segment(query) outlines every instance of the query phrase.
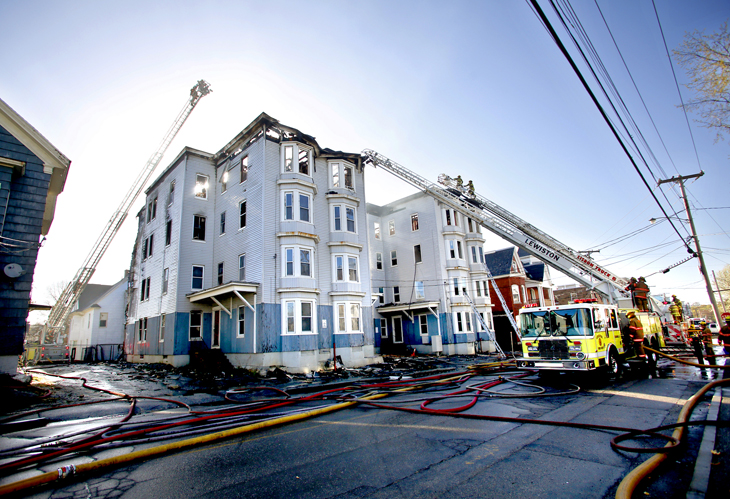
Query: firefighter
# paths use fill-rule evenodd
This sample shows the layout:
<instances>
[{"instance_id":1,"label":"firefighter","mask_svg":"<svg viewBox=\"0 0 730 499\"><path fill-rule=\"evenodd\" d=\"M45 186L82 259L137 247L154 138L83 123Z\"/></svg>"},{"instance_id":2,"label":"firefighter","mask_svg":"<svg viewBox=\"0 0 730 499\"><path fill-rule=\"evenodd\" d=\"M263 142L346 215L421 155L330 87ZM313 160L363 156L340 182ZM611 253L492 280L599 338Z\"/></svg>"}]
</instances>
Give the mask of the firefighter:
<instances>
[{"instance_id":1,"label":"firefighter","mask_svg":"<svg viewBox=\"0 0 730 499\"><path fill-rule=\"evenodd\" d=\"M690 339L694 352L699 364L704 364L704 359L702 345L702 336L700 331L696 329L691 329L689 335L690 333Z\"/></svg>"},{"instance_id":2,"label":"firefighter","mask_svg":"<svg viewBox=\"0 0 730 499\"><path fill-rule=\"evenodd\" d=\"M725 319L726 323L720 330L718 334L718 344L722 345L725 354L730 356L730 317Z\"/></svg>"},{"instance_id":3,"label":"firefighter","mask_svg":"<svg viewBox=\"0 0 730 499\"><path fill-rule=\"evenodd\" d=\"M631 277L630 280L629 284L625 289L625 290L630 292L631 294L632 299L632 303L634 307L638 307L637 306L635 299L635 292L637 284L637 281L635 277Z\"/></svg>"},{"instance_id":4,"label":"firefighter","mask_svg":"<svg viewBox=\"0 0 730 499\"><path fill-rule=\"evenodd\" d=\"M471 181L470 179L467 185L468 193L471 198L475 197L475 190L472 179Z\"/></svg>"},{"instance_id":5,"label":"firefighter","mask_svg":"<svg viewBox=\"0 0 730 499\"><path fill-rule=\"evenodd\" d=\"M456 178L456 183L458 188L462 188L463 186L463 180L460 174Z\"/></svg>"},{"instance_id":6,"label":"firefighter","mask_svg":"<svg viewBox=\"0 0 730 499\"><path fill-rule=\"evenodd\" d=\"M632 338L635 352L638 357L643 360L647 360L647 356L643 348L644 333L642 324L636 315L634 311L630 311L626 314L629 321L629 331Z\"/></svg>"},{"instance_id":7,"label":"firefighter","mask_svg":"<svg viewBox=\"0 0 730 499\"><path fill-rule=\"evenodd\" d=\"M714 365L715 363L715 355L712 344L712 333L705 320L700 323L701 329L701 333L700 333L705 350L705 353L709 364Z\"/></svg>"},{"instance_id":8,"label":"firefighter","mask_svg":"<svg viewBox=\"0 0 730 499\"><path fill-rule=\"evenodd\" d=\"M635 293L636 297L635 299L637 308L642 311L648 311L648 296L650 291L648 286L645 281L645 277L640 277L635 287Z\"/></svg>"},{"instance_id":9,"label":"firefighter","mask_svg":"<svg viewBox=\"0 0 730 499\"><path fill-rule=\"evenodd\" d=\"M672 303L675 307L676 305L677 314L672 314L674 318L677 323L681 323L683 319L683 309L682 302L678 299L676 295L672 295Z\"/></svg>"}]
</instances>

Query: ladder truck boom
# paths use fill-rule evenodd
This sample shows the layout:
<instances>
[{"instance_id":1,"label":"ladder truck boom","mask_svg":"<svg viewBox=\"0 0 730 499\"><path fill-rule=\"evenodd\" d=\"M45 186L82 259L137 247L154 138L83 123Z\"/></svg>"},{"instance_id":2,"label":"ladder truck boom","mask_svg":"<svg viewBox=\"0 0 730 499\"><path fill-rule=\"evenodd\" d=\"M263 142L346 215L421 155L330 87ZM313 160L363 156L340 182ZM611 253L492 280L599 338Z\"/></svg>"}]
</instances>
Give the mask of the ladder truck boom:
<instances>
[{"instance_id":1,"label":"ladder truck boom","mask_svg":"<svg viewBox=\"0 0 730 499\"><path fill-rule=\"evenodd\" d=\"M73 307L93 275L102 257L125 220L131 208L162 158L167 149L201 98L211 92L209 83L200 79L190 92L190 96L182 109L164 137L158 148L151 156L135 180L119 206L105 226L91 251L71 282L67 285L50 312L44 333L44 340L47 338L56 343L64 329L66 321Z\"/></svg>"},{"instance_id":2,"label":"ladder truck boom","mask_svg":"<svg viewBox=\"0 0 730 499\"><path fill-rule=\"evenodd\" d=\"M615 303L626 295L625 289L629 282L598 265L569 247L491 201L457 184L455 180L444 174L439 176L439 184L433 183L375 151L367 149L362 151L364 162L380 167L448 206L471 218L487 229L528 252L547 264L563 272L589 289L594 289Z\"/></svg>"}]
</instances>

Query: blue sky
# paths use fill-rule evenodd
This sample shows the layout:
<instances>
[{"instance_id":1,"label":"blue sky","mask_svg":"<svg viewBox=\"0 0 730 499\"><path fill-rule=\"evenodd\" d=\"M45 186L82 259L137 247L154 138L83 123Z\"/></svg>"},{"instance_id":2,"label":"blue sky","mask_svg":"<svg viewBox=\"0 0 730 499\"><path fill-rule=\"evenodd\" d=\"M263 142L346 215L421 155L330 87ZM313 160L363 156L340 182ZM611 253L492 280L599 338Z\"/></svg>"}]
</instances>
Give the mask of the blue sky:
<instances>
[{"instance_id":1,"label":"blue sky","mask_svg":"<svg viewBox=\"0 0 730 499\"><path fill-rule=\"evenodd\" d=\"M73 161L64 192L59 198L54 223L38 259L33 299L43 303L48 285L73 277L108 219L182 107L194 82L204 77L215 92L202 100L162 161L163 168L185 145L214 153L262 111L317 138L321 146L353 152L371 148L434 181L441 172L473 179L478 192L576 250L585 250L648 225L648 219L662 215L580 83L528 5L518 1L321 1L276 3L237 1L190 2L24 1L0 0L4 50L0 52L0 96ZM730 263L729 210L701 210L729 206L728 142L714 142L715 134L692 123L698 163L650 0L600 0L599 4L670 154L666 153L629 80L593 1L581 0L572 5L667 176L705 171L705 176L687 185L710 271ZM686 257L676 234L664 223L620 244L607 247L593 257L613 272L626 277L652 274ZM730 14L728 1L655 0L669 50L678 47L686 30L716 31ZM692 262L647 279L654 292L675 294L688 301L709 302L696 264ZM92 282L110 284L120 279L129 264L136 229L132 214L102 262ZM406 193L404 186L380 171L366 171L368 201L382 204ZM490 237L488 251L509 245ZM676 194L666 191L673 208L682 209ZM687 80L682 70L675 67L680 83ZM569 284L569 278L558 277L555 284Z\"/></svg>"}]
</instances>

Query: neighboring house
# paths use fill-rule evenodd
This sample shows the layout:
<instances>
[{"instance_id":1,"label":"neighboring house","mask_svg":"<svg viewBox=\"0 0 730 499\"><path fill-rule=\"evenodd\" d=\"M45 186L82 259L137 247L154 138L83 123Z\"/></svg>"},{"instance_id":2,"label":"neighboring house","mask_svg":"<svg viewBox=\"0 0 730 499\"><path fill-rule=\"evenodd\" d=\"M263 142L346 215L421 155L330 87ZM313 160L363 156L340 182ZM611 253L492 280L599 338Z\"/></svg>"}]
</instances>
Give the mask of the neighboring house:
<instances>
[{"instance_id":1,"label":"neighboring house","mask_svg":"<svg viewBox=\"0 0 730 499\"><path fill-rule=\"evenodd\" d=\"M70 315L69 336L68 344L71 349L72 360L115 360L121 352L124 340L126 295L128 276L125 271L125 277L112 286L104 285L88 284L81 295L74 310Z\"/></svg>"},{"instance_id":2,"label":"neighboring house","mask_svg":"<svg viewBox=\"0 0 730 499\"><path fill-rule=\"evenodd\" d=\"M421 353L472 354L478 351L494 351L494 346L477 321L466 295L470 297L489 328L493 330L491 305L484 265L483 236L479 225L424 193L418 193L383 206L367 205L370 252L370 268L376 312L375 317L376 341L381 353L406 353L415 350Z\"/></svg>"},{"instance_id":3,"label":"neighboring house","mask_svg":"<svg viewBox=\"0 0 730 499\"><path fill-rule=\"evenodd\" d=\"M485 261L505 302L507 309L505 310L500 300L494 299L494 318L497 340L503 350L514 350L519 339L514 332L508 317L507 313L511 313L516 320L520 309L528 303L526 283L527 275L516 247L511 247L484 254ZM494 290L492 285L491 289L494 297Z\"/></svg>"},{"instance_id":4,"label":"neighboring house","mask_svg":"<svg viewBox=\"0 0 730 499\"><path fill-rule=\"evenodd\" d=\"M63 190L70 164L69 160L35 129L4 102L0 99L0 310L0 373L15 373L18 363L18 357L22 352L30 301L31 289L41 236L47 235L53 220L57 195Z\"/></svg>"},{"instance_id":5,"label":"neighboring house","mask_svg":"<svg viewBox=\"0 0 730 499\"><path fill-rule=\"evenodd\" d=\"M259 369L278 365L290 371L305 372L318 369L336 354L350 367L376 362L365 208L363 170L360 155L321 148L314 138L262 114L215 154L185 148L146 191L146 205L138 215L138 234L132 259L125 346L126 359L133 362L162 362L178 365L189 363L191 355L218 350L235 366Z\"/></svg>"},{"instance_id":6,"label":"neighboring house","mask_svg":"<svg viewBox=\"0 0 730 499\"><path fill-rule=\"evenodd\" d=\"M518 253L522 262L526 277L525 283L527 299L527 303L536 304L539 306L550 306L555 304L553 292L553 285L550 274L549 267L537 258L523 249L519 249Z\"/></svg>"},{"instance_id":7,"label":"neighboring house","mask_svg":"<svg viewBox=\"0 0 730 499\"><path fill-rule=\"evenodd\" d=\"M554 290L555 304L558 305L563 305L571 303L575 300L582 299L595 299L599 303L607 303L601 293L599 293L593 290L589 290L584 286L577 284L570 284L559 286Z\"/></svg>"}]
</instances>

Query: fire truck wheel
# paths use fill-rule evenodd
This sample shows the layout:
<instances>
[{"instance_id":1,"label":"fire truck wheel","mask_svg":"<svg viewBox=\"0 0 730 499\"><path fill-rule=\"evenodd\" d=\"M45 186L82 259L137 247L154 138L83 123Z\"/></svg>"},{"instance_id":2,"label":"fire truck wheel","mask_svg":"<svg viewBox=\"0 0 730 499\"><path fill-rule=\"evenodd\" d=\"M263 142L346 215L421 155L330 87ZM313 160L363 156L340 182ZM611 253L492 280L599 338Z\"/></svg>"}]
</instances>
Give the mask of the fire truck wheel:
<instances>
[{"instance_id":1,"label":"fire truck wheel","mask_svg":"<svg viewBox=\"0 0 730 499\"><path fill-rule=\"evenodd\" d=\"M622 367L617 354L612 350L609 354L606 366L606 373L609 379L614 380L619 379L621 375Z\"/></svg>"},{"instance_id":2,"label":"fire truck wheel","mask_svg":"<svg viewBox=\"0 0 730 499\"><path fill-rule=\"evenodd\" d=\"M658 355L655 353L648 350L644 352L647 354L647 364L651 369L655 369L657 364L658 359ZM659 346L655 343L650 344L644 345L656 350L659 350Z\"/></svg>"}]
</instances>

